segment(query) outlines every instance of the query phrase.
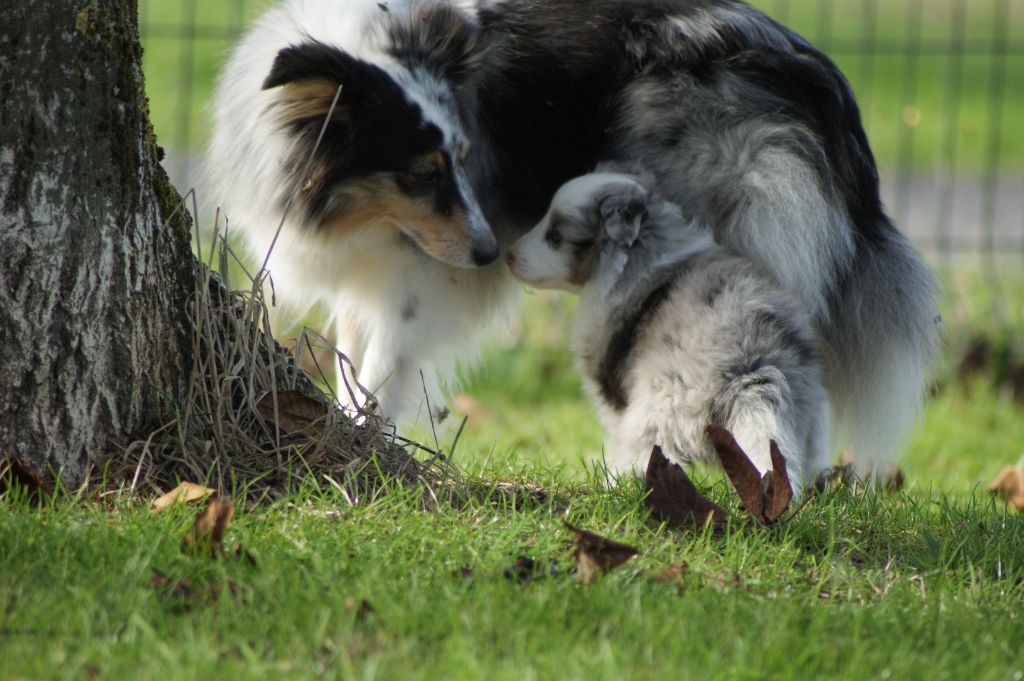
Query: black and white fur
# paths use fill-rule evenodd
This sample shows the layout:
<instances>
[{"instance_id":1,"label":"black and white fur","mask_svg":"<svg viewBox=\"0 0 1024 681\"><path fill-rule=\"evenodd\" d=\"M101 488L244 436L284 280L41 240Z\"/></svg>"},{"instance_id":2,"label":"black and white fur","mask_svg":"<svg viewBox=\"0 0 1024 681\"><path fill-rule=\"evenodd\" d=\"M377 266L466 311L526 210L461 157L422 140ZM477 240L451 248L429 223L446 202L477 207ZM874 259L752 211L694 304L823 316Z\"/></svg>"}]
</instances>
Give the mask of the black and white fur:
<instances>
[{"instance_id":1,"label":"black and white fur","mask_svg":"<svg viewBox=\"0 0 1024 681\"><path fill-rule=\"evenodd\" d=\"M286 0L241 44L220 84L211 158L219 194L235 224L244 226L257 253L264 249L281 216L282 200L295 185L296 168L310 147L311 121L301 131L275 123L274 105L288 87L260 90L286 49L313 41L382 69L423 119L437 124L469 217L460 243L484 242L486 230L472 208L479 205L498 247L505 248L542 218L558 186L606 161L635 162L653 173L656 190L732 251L756 263L809 310L816 333L824 339L827 387L838 429L866 469L893 456L918 410L938 338L935 283L928 269L887 217L881 205L877 170L849 84L831 61L793 32L737 0L485 0L457 3L356 0ZM401 220L405 241L365 229L337 235L328 209L289 220L271 263L280 289L290 284L298 299L324 299L337 310L342 347L353 347L364 383L386 380L382 401L393 414L413 406L415 366L449 373L456 357L475 345L473 331L503 297L508 285L490 268L477 273L455 268L473 264L472 248L436 249ZM348 87L365 75L310 64L306 80ZM376 178L376 170L321 153L328 176ZM389 309L400 309L403 296L437 303L421 312L426 326L404 325ZM365 145L386 144L389 136L378 127L371 133L351 128L342 139ZM343 191L318 206L344 211L349 199ZM425 13L442 19L407 22L397 31L393 18ZM405 119L387 119L392 133L419 128ZM416 271L408 285L397 272Z\"/></svg>"},{"instance_id":2,"label":"black and white fur","mask_svg":"<svg viewBox=\"0 0 1024 681\"><path fill-rule=\"evenodd\" d=\"M472 147L461 123L454 90L473 58L477 31L469 16L452 5L389 0L287 0L263 16L235 49L219 81L214 102L214 127L208 155L208 183L235 232L241 231L254 259L260 263L270 253L268 264L279 299L303 310L321 301L334 317L336 344L357 366L359 382L374 393L385 416L423 416L425 379L430 404L443 414L442 386L455 375L456 362L474 357L480 328L504 306L511 290L504 267L497 263L498 247L461 161ZM322 140L316 144L339 86L341 91Z\"/></svg>"},{"instance_id":3,"label":"black and white fur","mask_svg":"<svg viewBox=\"0 0 1024 681\"><path fill-rule=\"evenodd\" d=\"M730 253L674 205L658 199L640 178L616 172L597 172L574 179L559 189L546 216L507 253L512 272L531 286L572 290L581 294L572 335L577 363L607 431L607 462L618 472L641 469L655 444L680 465L695 460L718 461L704 430L711 424L729 429L762 474L772 469L769 443L774 439L787 462L787 469L797 486L804 485L829 464L829 401L823 386L823 363L810 318L801 304L755 265Z\"/></svg>"},{"instance_id":4,"label":"black and white fur","mask_svg":"<svg viewBox=\"0 0 1024 681\"><path fill-rule=\"evenodd\" d=\"M864 472L893 457L918 411L938 341L936 285L926 265L890 221L881 204L877 170L850 86L834 64L800 37L744 3L731 0L512 0L484 4L479 14L486 54L473 79L472 120L480 127L473 135L489 142L488 152L470 156L479 195L487 196L491 226L536 224L559 185L605 161L638 164L653 173L657 193L685 208L688 218L733 252L754 262L809 310L816 333L824 339L826 384L841 445L851 446Z\"/></svg>"}]
</instances>

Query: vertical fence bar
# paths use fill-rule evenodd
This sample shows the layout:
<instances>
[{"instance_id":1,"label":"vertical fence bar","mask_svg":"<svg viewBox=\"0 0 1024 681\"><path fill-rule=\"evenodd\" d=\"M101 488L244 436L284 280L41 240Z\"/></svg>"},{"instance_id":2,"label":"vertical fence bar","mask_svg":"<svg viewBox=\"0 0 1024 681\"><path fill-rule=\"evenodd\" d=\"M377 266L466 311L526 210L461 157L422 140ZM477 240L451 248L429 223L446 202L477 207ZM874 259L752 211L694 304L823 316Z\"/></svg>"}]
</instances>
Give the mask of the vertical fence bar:
<instances>
[{"instance_id":1,"label":"vertical fence bar","mask_svg":"<svg viewBox=\"0 0 1024 681\"><path fill-rule=\"evenodd\" d=\"M226 26L226 33L225 38L230 40L234 39L243 28L245 19L245 0L233 0L231 7L231 13Z\"/></svg>"},{"instance_id":2,"label":"vertical fence bar","mask_svg":"<svg viewBox=\"0 0 1024 681\"><path fill-rule=\"evenodd\" d=\"M990 80L988 110L988 119L989 143L984 164L982 211L982 241L983 255L988 265L985 269L993 279L996 273L995 248L996 211L1003 125L1003 115L1006 85L1006 69L1009 22L1009 0L998 0L993 10L993 48L990 65Z\"/></svg>"},{"instance_id":3,"label":"vertical fence bar","mask_svg":"<svg viewBox=\"0 0 1024 681\"><path fill-rule=\"evenodd\" d=\"M140 41L145 46L148 42L149 36L150 16L151 0L140 0L139 5L139 15L138 19L139 23Z\"/></svg>"},{"instance_id":4,"label":"vertical fence bar","mask_svg":"<svg viewBox=\"0 0 1024 681\"><path fill-rule=\"evenodd\" d=\"M777 0L775 15L776 20L783 24L788 24L789 8L789 0Z\"/></svg>"},{"instance_id":5,"label":"vertical fence bar","mask_svg":"<svg viewBox=\"0 0 1024 681\"><path fill-rule=\"evenodd\" d=\"M905 34L906 48L902 78L903 105L898 113L902 132L897 164L899 175L897 179L896 205L893 210L899 224L905 228L910 221L911 194L913 189L912 182L915 171L913 160L915 130L920 120L920 112L917 98L919 74L918 69L921 51L922 14L923 0L910 0L907 6Z\"/></svg>"},{"instance_id":6,"label":"vertical fence bar","mask_svg":"<svg viewBox=\"0 0 1024 681\"><path fill-rule=\"evenodd\" d=\"M822 51L827 53L831 46L832 38L833 0L820 0L819 7L817 44Z\"/></svg>"},{"instance_id":7,"label":"vertical fence bar","mask_svg":"<svg viewBox=\"0 0 1024 681\"><path fill-rule=\"evenodd\" d=\"M179 36L180 41L179 84L179 116L176 142L178 147L177 153L181 154L183 167L182 173L185 183L180 189L187 190L191 182L191 125L197 21L197 0L183 0L182 19Z\"/></svg>"},{"instance_id":8,"label":"vertical fence bar","mask_svg":"<svg viewBox=\"0 0 1024 681\"><path fill-rule=\"evenodd\" d=\"M859 47L861 59L860 71L861 79L857 89L862 103L862 115L867 126L874 117L873 105L874 97L873 87L875 58L877 50L878 7L877 0L864 0L862 7L862 34Z\"/></svg>"},{"instance_id":9,"label":"vertical fence bar","mask_svg":"<svg viewBox=\"0 0 1024 681\"><path fill-rule=\"evenodd\" d=\"M950 14L950 41L948 53L949 59L947 76L946 121L946 143L944 153L945 169L938 198L938 231L937 235L939 253L943 267L949 269L952 247L957 170L956 166L958 153L959 115L963 75L966 26L966 0L954 0Z\"/></svg>"}]
</instances>

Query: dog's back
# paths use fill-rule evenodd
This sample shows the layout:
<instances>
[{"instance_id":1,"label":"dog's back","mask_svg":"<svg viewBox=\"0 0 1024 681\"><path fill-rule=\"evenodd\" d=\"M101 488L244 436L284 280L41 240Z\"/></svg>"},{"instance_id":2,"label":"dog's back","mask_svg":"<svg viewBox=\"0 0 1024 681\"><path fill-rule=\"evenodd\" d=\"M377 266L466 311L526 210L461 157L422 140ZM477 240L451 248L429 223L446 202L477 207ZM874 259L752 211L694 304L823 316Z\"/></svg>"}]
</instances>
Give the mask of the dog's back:
<instances>
[{"instance_id":1,"label":"dog's back","mask_svg":"<svg viewBox=\"0 0 1024 681\"><path fill-rule=\"evenodd\" d=\"M558 185L601 161L640 162L656 179L658 189L736 253L757 263L810 310L815 328L827 345L827 385L846 438L864 469L893 458L916 414L938 342L936 285L927 267L885 215L879 194L878 173L850 86L834 63L804 40L746 3L730 0L515 0L490 4L482 16L490 49L478 76L481 116L496 130L494 145L503 161L490 181L493 204L515 207L528 223L539 218Z\"/></svg>"}]
</instances>

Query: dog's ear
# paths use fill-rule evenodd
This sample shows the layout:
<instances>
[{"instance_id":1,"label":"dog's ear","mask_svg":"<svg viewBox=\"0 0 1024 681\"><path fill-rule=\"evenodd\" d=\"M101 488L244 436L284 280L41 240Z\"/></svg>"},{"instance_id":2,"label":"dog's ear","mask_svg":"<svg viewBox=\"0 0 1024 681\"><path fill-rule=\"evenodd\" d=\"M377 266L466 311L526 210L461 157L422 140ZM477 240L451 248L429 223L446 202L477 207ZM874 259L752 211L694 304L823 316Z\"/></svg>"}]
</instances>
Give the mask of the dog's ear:
<instances>
[{"instance_id":1,"label":"dog's ear","mask_svg":"<svg viewBox=\"0 0 1024 681\"><path fill-rule=\"evenodd\" d=\"M637 239L647 212L648 193L640 184L633 182L611 184L598 196L598 213L604 232L609 239L622 246L631 246Z\"/></svg>"},{"instance_id":2,"label":"dog's ear","mask_svg":"<svg viewBox=\"0 0 1024 681\"><path fill-rule=\"evenodd\" d=\"M358 59L338 48L316 41L286 47L279 52L261 87L265 90L280 88L280 102L285 105L285 117L292 120L323 118L330 109L340 86L342 90L334 111L333 120L343 120L351 116L352 110L384 89L397 87L383 70L376 66Z\"/></svg>"}]
</instances>

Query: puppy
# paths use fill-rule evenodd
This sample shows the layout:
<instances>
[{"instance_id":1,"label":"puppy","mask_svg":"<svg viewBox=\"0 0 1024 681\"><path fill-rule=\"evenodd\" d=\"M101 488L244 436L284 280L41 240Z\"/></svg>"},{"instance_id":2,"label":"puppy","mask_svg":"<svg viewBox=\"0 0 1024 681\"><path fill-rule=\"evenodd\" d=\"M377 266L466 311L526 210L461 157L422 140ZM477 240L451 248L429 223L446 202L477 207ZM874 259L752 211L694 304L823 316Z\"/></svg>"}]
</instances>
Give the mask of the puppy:
<instances>
[{"instance_id":1,"label":"puppy","mask_svg":"<svg viewBox=\"0 0 1024 681\"><path fill-rule=\"evenodd\" d=\"M336 344L355 364L358 376L339 374L339 380L357 380L375 394L382 413L397 420L422 413L426 401L443 413L442 385L455 375L456 362L474 357L481 328L500 312L513 289L498 259L498 245L462 164L471 150L454 92L473 62L477 36L474 22L455 5L391 0L287 0L263 16L235 49L219 81L214 99L214 126L207 159L207 186L229 219L232 233L241 233L255 262L267 262L280 301L303 310L321 301L334 317Z\"/></svg>"},{"instance_id":2,"label":"puppy","mask_svg":"<svg viewBox=\"0 0 1024 681\"><path fill-rule=\"evenodd\" d=\"M772 469L769 442L774 439L784 457L795 488L805 485L828 464L830 415L819 348L808 313L793 295L783 290L751 262L733 255L681 214L680 208L655 196L646 180L618 172L597 172L574 179L558 189L546 216L507 253L513 275L535 287L563 289L581 294L572 336L577 363L607 431L609 465L618 472L642 468L653 446L660 445L667 456L680 464L696 460L718 461L704 430L709 424L728 428L762 474Z\"/></svg>"}]
</instances>

